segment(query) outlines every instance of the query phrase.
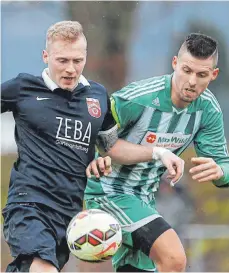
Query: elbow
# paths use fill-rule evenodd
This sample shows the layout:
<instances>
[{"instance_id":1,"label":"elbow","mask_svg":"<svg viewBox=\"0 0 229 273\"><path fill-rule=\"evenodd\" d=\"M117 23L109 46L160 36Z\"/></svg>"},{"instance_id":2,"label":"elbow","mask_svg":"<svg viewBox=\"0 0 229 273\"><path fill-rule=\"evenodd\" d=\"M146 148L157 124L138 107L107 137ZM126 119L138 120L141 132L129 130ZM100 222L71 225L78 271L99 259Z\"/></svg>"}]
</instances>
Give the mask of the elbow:
<instances>
[{"instance_id":1,"label":"elbow","mask_svg":"<svg viewBox=\"0 0 229 273\"><path fill-rule=\"evenodd\" d=\"M229 188L229 181L226 181L222 179L217 180L213 181L213 184L218 188Z\"/></svg>"},{"instance_id":2,"label":"elbow","mask_svg":"<svg viewBox=\"0 0 229 273\"><path fill-rule=\"evenodd\" d=\"M229 188L229 183L222 185L216 185L216 184L214 185L218 188Z\"/></svg>"}]
</instances>

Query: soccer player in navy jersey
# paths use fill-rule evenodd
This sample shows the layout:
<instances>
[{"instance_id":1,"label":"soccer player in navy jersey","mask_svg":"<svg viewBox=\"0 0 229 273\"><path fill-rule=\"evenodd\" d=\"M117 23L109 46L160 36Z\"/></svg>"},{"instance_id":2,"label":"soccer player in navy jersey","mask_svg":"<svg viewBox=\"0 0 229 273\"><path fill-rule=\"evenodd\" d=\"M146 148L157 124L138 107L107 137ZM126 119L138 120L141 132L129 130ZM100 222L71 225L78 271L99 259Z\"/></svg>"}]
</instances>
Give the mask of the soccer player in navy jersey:
<instances>
[{"instance_id":1,"label":"soccer player in navy jersey","mask_svg":"<svg viewBox=\"0 0 229 273\"><path fill-rule=\"evenodd\" d=\"M3 210L4 224L3 230L5 238L10 248L11 254L14 259L7 267L7 272L56 272L62 269L69 257L69 252L65 237L66 229L72 217L82 209L83 196L86 183L86 169L89 163L94 159L95 145L106 152L120 164L128 165L146 161L151 161L153 157L160 158L176 182L181 177L183 169L183 161L171 152L159 149L155 150L118 139L117 134L117 126L110 110L110 104L106 90L103 86L93 81L88 81L82 74L86 62L87 48L87 42L80 23L71 21L62 21L51 26L47 31L46 48L43 52L43 60L48 66L43 72L41 77L28 74L20 74L15 78L2 84L1 89L1 112L12 111L15 121L15 138L18 149L18 158L12 167L7 204ZM106 175L110 172L110 157L97 159L98 168Z\"/></svg>"}]
</instances>

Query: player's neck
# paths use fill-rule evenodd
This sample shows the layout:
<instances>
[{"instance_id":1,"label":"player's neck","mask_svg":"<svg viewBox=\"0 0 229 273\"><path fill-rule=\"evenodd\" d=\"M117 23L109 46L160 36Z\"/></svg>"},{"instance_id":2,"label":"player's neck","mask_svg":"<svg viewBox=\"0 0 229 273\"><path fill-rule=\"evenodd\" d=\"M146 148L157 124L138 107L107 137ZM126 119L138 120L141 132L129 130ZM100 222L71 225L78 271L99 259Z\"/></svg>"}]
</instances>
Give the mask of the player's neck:
<instances>
[{"instance_id":1,"label":"player's neck","mask_svg":"<svg viewBox=\"0 0 229 273\"><path fill-rule=\"evenodd\" d=\"M50 73L49 74L49 69L46 68L45 71L48 77L56 86L57 87L62 88L60 89L64 89L58 85L55 81L56 80L52 79ZM74 91L77 86L78 86L79 82L80 81L77 81L74 87L70 89L71 88L65 88L64 90L71 92L73 92L73 89Z\"/></svg>"},{"instance_id":2,"label":"player's neck","mask_svg":"<svg viewBox=\"0 0 229 273\"><path fill-rule=\"evenodd\" d=\"M176 92L173 92L173 89L171 92L171 99L172 103L176 108L183 109L187 107L189 107L187 106L191 103L190 102L186 102L181 100L178 96Z\"/></svg>"},{"instance_id":3,"label":"player's neck","mask_svg":"<svg viewBox=\"0 0 229 273\"><path fill-rule=\"evenodd\" d=\"M172 78L171 87L171 99L172 103L176 108L183 109L187 107L190 103L191 102L187 102L181 99L181 97L179 95L179 90L177 90L177 87L174 81L174 77Z\"/></svg>"}]
</instances>

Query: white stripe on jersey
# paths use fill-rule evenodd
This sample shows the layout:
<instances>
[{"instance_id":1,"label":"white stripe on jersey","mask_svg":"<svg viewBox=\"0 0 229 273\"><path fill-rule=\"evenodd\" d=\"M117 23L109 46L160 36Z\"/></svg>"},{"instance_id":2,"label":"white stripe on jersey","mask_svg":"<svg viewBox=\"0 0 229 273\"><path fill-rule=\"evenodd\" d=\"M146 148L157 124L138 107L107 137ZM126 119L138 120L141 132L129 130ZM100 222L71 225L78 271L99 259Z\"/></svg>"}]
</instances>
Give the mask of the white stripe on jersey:
<instances>
[{"instance_id":1,"label":"white stripe on jersey","mask_svg":"<svg viewBox=\"0 0 229 273\"><path fill-rule=\"evenodd\" d=\"M138 229L153 221L163 216L160 215L158 214L153 214L140 220L134 223L127 227L125 227L122 229L128 232L133 232Z\"/></svg>"},{"instance_id":2,"label":"white stripe on jersey","mask_svg":"<svg viewBox=\"0 0 229 273\"><path fill-rule=\"evenodd\" d=\"M146 131L147 131L151 121L153 114L155 110L154 108L145 108L143 113L141 117L138 121L132 128L128 134L126 138L127 141L137 144L139 144L142 139L144 136Z\"/></svg>"},{"instance_id":3,"label":"white stripe on jersey","mask_svg":"<svg viewBox=\"0 0 229 273\"><path fill-rule=\"evenodd\" d=\"M122 167L122 165L117 165L119 164L112 163L112 173L109 175L112 177L108 177L104 176L103 179L102 183L101 184L102 187L104 192L109 192L111 194L115 194L115 190L112 185L113 185L113 180L117 178L119 175L120 170ZM112 178L112 179L109 178L113 177Z\"/></svg>"},{"instance_id":4,"label":"white stripe on jersey","mask_svg":"<svg viewBox=\"0 0 229 273\"><path fill-rule=\"evenodd\" d=\"M109 210L113 212L112 214L117 218L117 217L121 218L122 222L124 222L125 225L129 225L133 223L133 221L126 215L124 211L120 208L112 201L111 201L105 196L106 197L99 198L99 201Z\"/></svg>"},{"instance_id":5,"label":"white stripe on jersey","mask_svg":"<svg viewBox=\"0 0 229 273\"><path fill-rule=\"evenodd\" d=\"M206 91L204 93L205 95L213 99L214 103L216 104L220 111L221 113L221 108L218 102L218 101L214 95L210 90L206 89Z\"/></svg>"},{"instance_id":6,"label":"white stripe on jersey","mask_svg":"<svg viewBox=\"0 0 229 273\"><path fill-rule=\"evenodd\" d=\"M162 113L161 117L160 122L157 129L157 133L166 133L168 129L173 116L173 113L162 112Z\"/></svg>"},{"instance_id":7,"label":"white stripe on jersey","mask_svg":"<svg viewBox=\"0 0 229 273\"><path fill-rule=\"evenodd\" d=\"M194 136L196 134L200 127L201 118L202 118L203 111L201 110L202 111L197 111L196 114L196 116L193 130L192 135Z\"/></svg>"},{"instance_id":8,"label":"white stripe on jersey","mask_svg":"<svg viewBox=\"0 0 229 273\"><path fill-rule=\"evenodd\" d=\"M224 144L223 147L224 147L224 151L226 156L229 156L229 154L228 149L226 144Z\"/></svg>"},{"instance_id":9,"label":"white stripe on jersey","mask_svg":"<svg viewBox=\"0 0 229 273\"><path fill-rule=\"evenodd\" d=\"M134 99L140 96L142 96L146 94L148 94L162 90L166 89L165 88L165 85L162 86L154 89L151 89L142 93L141 93L128 97L129 100Z\"/></svg>"},{"instance_id":10,"label":"white stripe on jersey","mask_svg":"<svg viewBox=\"0 0 229 273\"><path fill-rule=\"evenodd\" d=\"M160 78L159 80L150 78L151 79L139 81L138 82L134 82L126 87L125 86L126 91L121 94L126 95L126 93L132 92L137 90L139 88L145 88L151 85L153 85L157 83L163 82L165 81L165 77ZM133 85L135 86L132 86Z\"/></svg>"},{"instance_id":11,"label":"white stripe on jersey","mask_svg":"<svg viewBox=\"0 0 229 273\"><path fill-rule=\"evenodd\" d=\"M184 133L190 119L191 115L186 113L188 111L184 111L182 114L181 118L180 118L178 123L174 131L174 133L180 133L178 132Z\"/></svg>"},{"instance_id":12,"label":"white stripe on jersey","mask_svg":"<svg viewBox=\"0 0 229 273\"><path fill-rule=\"evenodd\" d=\"M165 85L165 78L161 78L163 79L152 81L153 82L148 82L142 85L138 85L132 88L127 89L127 90L120 95L122 98L126 99L130 99L130 97L136 94L137 94L141 96L142 94L142 92L152 90L149 92L155 92L158 90L154 91L158 87L162 85Z\"/></svg>"},{"instance_id":13,"label":"white stripe on jersey","mask_svg":"<svg viewBox=\"0 0 229 273\"><path fill-rule=\"evenodd\" d=\"M204 91L200 96L205 99L211 102L212 106L216 109L217 112L221 112L221 109L219 104L217 100L214 95L210 92L211 91L207 89L207 90Z\"/></svg>"},{"instance_id":14,"label":"white stripe on jersey","mask_svg":"<svg viewBox=\"0 0 229 273\"><path fill-rule=\"evenodd\" d=\"M116 210L113 208L109 207L107 203L101 203L100 205L103 210L110 214L115 218L116 218L121 225L121 226L125 225L123 226L127 226L129 225L128 222L126 222L122 217L121 218L119 214L116 214Z\"/></svg>"}]
</instances>

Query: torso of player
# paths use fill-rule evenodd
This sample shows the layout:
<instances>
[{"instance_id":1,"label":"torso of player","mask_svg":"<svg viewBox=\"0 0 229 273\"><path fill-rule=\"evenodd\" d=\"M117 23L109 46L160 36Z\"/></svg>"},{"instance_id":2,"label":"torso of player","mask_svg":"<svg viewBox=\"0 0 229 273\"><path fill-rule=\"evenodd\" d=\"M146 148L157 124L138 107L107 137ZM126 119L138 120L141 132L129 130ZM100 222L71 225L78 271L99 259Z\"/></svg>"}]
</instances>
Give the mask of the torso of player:
<instances>
[{"instance_id":1,"label":"torso of player","mask_svg":"<svg viewBox=\"0 0 229 273\"><path fill-rule=\"evenodd\" d=\"M60 89L52 91L42 86L42 79L33 77L35 87L30 90L26 85L26 81L22 84L17 105L17 110L15 114L15 118L18 130L23 130L28 139L24 141L24 146L32 152L35 148L38 158L40 154L40 157L48 162L54 162L63 168L65 167L65 160L75 160L80 159L86 166L93 155L95 141L107 110L107 100L105 92L100 86L92 82L90 86L80 86L72 92ZM31 134L35 140L34 146L30 141L29 134ZM36 149L38 147L42 148L39 150ZM52 159L52 154L54 155Z\"/></svg>"},{"instance_id":2,"label":"torso of player","mask_svg":"<svg viewBox=\"0 0 229 273\"><path fill-rule=\"evenodd\" d=\"M124 130L120 130L120 136L131 142L147 146L154 146L166 148L174 152L179 153L192 142L194 136L200 127L201 125L201 118L203 113L203 109L197 102L184 109L178 109L172 104L170 91L171 77L170 75L157 78L144 89L139 86L140 93L135 91L135 97L130 95L123 95L127 99L131 99L131 104L133 108L135 108L134 112L140 112L133 119L128 121L133 126L124 128Z\"/></svg>"},{"instance_id":3,"label":"torso of player","mask_svg":"<svg viewBox=\"0 0 229 273\"><path fill-rule=\"evenodd\" d=\"M37 202L45 204L72 217L74 214L82 209L83 195L86 184L86 168L89 163L94 157L96 136L101 127L107 111L107 96L105 88L95 82L90 82L90 86L84 86L79 84L75 91L71 92L58 88L52 91L47 88L42 78L32 76L27 74L20 75L20 88L17 99L16 107L13 111L16 125L15 132L15 138L18 146L19 158L12 168L8 202Z\"/></svg>"},{"instance_id":4,"label":"torso of player","mask_svg":"<svg viewBox=\"0 0 229 273\"><path fill-rule=\"evenodd\" d=\"M196 135L201 127L203 127L208 117L208 111L212 111L211 100L212 95L208 92L184 109L178 109L172 104L171 97L171 79L172 75L165 75L165 76L153 78L133 83L128 86L114 95L115 106L113 108L118 118L120 124L119 137L133 143L152 147L154 146L167 148L179 156L195 139ZM129 166L114 164L112 173L107 177L101 178L101 186L98 190L98 194L104 192L107 194L114 194L119 193L134 194L140 196L143 200L147 201L153 198L153 192L157 191L159 179L165 170L161 161L152 161L153 162L140 163L135 165ZM93 196L92 187L99 187L92 182L88 183L86 192L89 197Z\"/></svg>"}]
</instances>

